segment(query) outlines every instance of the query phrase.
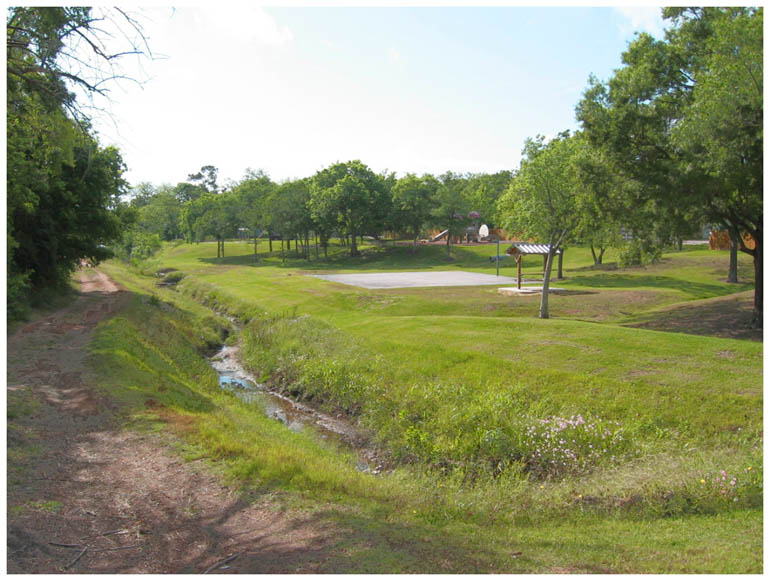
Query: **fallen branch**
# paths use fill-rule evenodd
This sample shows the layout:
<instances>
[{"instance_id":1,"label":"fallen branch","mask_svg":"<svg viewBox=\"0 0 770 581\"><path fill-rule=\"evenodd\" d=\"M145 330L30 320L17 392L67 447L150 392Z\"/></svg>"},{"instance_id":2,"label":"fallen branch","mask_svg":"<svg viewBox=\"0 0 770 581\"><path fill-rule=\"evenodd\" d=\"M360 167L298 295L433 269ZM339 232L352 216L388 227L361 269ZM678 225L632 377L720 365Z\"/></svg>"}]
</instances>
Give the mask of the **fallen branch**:
<instances>
[{"instance_id":1,"label":"fallen branch","mask_svg":"<svg viewBox=\"0 0 770 581\"><path fill-rule=\"evenodd\" d=\"M88 546L87 546L82 549L82 550L78 556L70 563L63 568L67 570L78 562L88 550Z\"/></svg>"},{"instance_id":2,"label":"fallen branch","mask_svg":"<svg viewBox=\"0 0 770 581\"><path fill-rule=\"evenodd\" d=\"M55 546L67 548L75 548L79 549L82 548L82 545L68 544L59 543L53 542L49 542L50 545Z\"/></svg>"},{"instance_id":3,"label":"fallen branch","mask_svg":"<svg viewBox=\"0 0 770 581\"><path fill-rule=\"evenodd\" d=\"M115 535L130 534L131 532L130 530L126 529L118 529L95 535L96 536L106 536Z\"/></svg>"},{"instance_id":4,"label":"fallen branch","mask_svg":"<svg viewBox=\"0 0 770 581\"><path fill-rule=\"evenodd\" d=\"M203 574L207 574L214 570L227 564L239 557L243 553L236 553L236 554L228 558L213 565L206 570L205 570Z\"/></svg>"},{"instance_id":5,"label":"fallen branch","mask_svg":"<svg viewBox=\"0 0 770 581\"><path fill-rule=\"evenodd\" d=\"M134 545L124 546L119 547L99 549L95 549L91 551L93 552L99 552L114 551L125 550L145 546L142 544L138 544Z\"/></svg>"}]
</instances>

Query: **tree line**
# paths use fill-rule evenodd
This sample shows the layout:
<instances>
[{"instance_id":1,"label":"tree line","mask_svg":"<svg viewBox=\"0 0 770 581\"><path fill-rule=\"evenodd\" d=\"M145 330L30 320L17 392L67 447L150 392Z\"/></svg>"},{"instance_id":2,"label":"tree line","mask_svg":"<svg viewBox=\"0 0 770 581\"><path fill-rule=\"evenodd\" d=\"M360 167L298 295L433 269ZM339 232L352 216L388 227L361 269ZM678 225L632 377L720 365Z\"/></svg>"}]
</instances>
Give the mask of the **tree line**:
<instances>
[{"instance_id":1,"label":"tree line","mask_svg":"<svg viewBox=\"0 0 770 581\"><path fill-rule=\"evenodd\" d=\"M90 8L18 8L8 11L8 304L22 305L24 293L62 283L83 256L98 260L109 255L108 244L124 257L143 258L155 251L164 240L218 240L217 255L224 255L224 241L242 232L293 241L309 257L311 235L325 252L332 237L339 236L355 257L361 236L380 238L389 233L417 241L427 227L448 231L447 244L473 221L503 228L551 245L544 287L548 285L553 253L568 244L586 244L599 264L607 247L622 246L621 259L629 265L656 260L663 247L698 233L705 223L728 229L736 248L753 256L756 285L753 324L762 326L763 9L742 7L662 9L668 25L663 40L639 33L621 56L623 64L606 82L592 77L576 109L579 131L563 132L551 139L536 135L525 142L519 170L484 174L403 175L375 172L359 160L335 163L309 177L277 183L261 170L248 170L240 181L219 185L217 167L205 166L176 186L142 183L128 191L122 178L123 164L118 151L98 145L67 86L71 76L56 60L72 31L94 35ZM540 314L547 317L547 291ZM83 81L90 91L100 86ZM754 245L744 243L748 233Z\"/></svg>"},{"instance_id":2,"label":"tree line","mask_svg":"<svg viewBox=\"0 0 770 581\"><path fill-rule=\"evenodd\" d=\"M312 236L326 252L331 237L338 236L348 245L351 257L359 254L358 242L363 235L381 240L386 232L399 237L410 237L415 244L426 228L449 230L451 235L460 235L471 222L483 220L492 227L497 223L497 201L512 179L512 171L503 171L492 174L459 174L447 172L439 176L408 174L398 179L393 173L377 173L358 160L333 164L310 177L276 183L262 170L247 170L243 178L222 188L217 183L217 168L208 165L175 186L144 183L133 188L130 200L125 201L121 209L124 221L133 225L123 237L120 252L125 256L143 257L161 242L183 238L190 243L213 238L221 243L242 233L251 238L257 234L288 241L296 241L306 254L309 250L308 242Z\"/></svg>"}]
</instances>

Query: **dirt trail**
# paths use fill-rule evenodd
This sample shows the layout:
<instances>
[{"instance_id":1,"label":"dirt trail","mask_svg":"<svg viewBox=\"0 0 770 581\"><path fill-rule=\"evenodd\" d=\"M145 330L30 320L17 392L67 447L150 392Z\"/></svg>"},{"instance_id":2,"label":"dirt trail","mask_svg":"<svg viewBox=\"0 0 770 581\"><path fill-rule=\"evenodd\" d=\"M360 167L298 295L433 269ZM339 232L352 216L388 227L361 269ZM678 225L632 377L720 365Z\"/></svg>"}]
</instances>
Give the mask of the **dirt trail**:
<instances>
[{"instance_id":1,"label":"dirt trail","mask_svg":"<svg viewBox=\"0 0 770 581\"><path fill-rule=\"evenodd\" d=\"M130 295L97 269L84 269L80 274L82 293L72 305L21 328L8 339L8 466L7 573L203 573L284 573L321 571L334 543L335 532L318 522L291 516L277 509L269 497L247 501L225 486L199 462L181 462L159 436L123 431L117 424L115 406L96 391L87 363L87 346L97 323L115 314Z\"/></svg>"}]
</instances>

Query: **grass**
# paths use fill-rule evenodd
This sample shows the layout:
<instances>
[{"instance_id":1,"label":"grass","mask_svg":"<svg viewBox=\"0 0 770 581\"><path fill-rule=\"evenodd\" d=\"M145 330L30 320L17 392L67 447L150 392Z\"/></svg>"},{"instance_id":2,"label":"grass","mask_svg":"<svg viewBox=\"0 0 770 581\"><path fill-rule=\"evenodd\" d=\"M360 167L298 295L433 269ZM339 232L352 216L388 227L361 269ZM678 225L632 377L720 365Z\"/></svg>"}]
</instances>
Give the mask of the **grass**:
<instances>
[{"instance_id":1,"label":"grass","mask_svg":"<svg viewBox=\"0 0 770 581\"><path fill-rule=\"evenodd\" d=\"M337 267L342 271L460 268L494 274L488 260L494 246L455 248L450 263L443 248L421 247L416 258L402 248L370 248L361 259L348 260L335 251L329 264L264 256L254 265L250 247L228 244L228 259L217 261L213 244L169 247L145 271L174 268L186 274L176 289L155 287L153 281L112 262L106 268L136 295L127 311L101 328L93 353L114 394L133 410L133 423L145 422L183 436L188 457L209 457L235 482L254 491L282 490L289 502L342 531L330 572L761 572L762 488L762 343L628 328L625 324L675 306L728 297L751 286L724 284L727 254L698 250L664 255L663 263L644 269L592 270L588 250L576 248L566 251L564 286L576 294L552 297L552 320L536 320L537 297L503 297L490 288L364 290L321 281L302 274ZM265 380L325 407L359 417L392 452L396 470L379 479L356 471L347 455L287 429L219 389L199 358L228 326L199 303L225 311L248 323L240 338L249 363ZM543 470L526 435L545 418L577 416L619 426L624 440L585 469ZM568 432L581 451L598 443L603 432ZM534 275L540 266L526 263L525 273Z\"/></svg>"}]
</instances>

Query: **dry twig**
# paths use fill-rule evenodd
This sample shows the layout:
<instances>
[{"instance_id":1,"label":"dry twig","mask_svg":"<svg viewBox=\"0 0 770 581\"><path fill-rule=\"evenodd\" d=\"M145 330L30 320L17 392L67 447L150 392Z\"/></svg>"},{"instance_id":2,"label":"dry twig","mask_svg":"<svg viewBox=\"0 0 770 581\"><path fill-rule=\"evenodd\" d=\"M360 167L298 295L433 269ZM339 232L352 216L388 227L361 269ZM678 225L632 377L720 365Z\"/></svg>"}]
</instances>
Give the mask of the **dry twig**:
<instances>
[{"instance_id":1,"label":"dry twig","mask_svg":"<svg viewBox=\"0 0 770 581\"><path fill-rule=\"evenodd\" d=\"M203 574L207 574L214 570L227 564L239 557L242 553L239 552L232 556L231 556L224 560L216 563L210 567L206 570L205 570Z\"/></svg>"},{"instance_id":2,"label":"dry twig","mask_svg":"<svg viewBox=\"0 0 770 581\"><path fill-rule=\"evenodd\" d=\"M74 560L64 567L65 570L67 570L78 562L88 550L88 546L85 546L79 554Z\"/></svg>"}]
</instances>

